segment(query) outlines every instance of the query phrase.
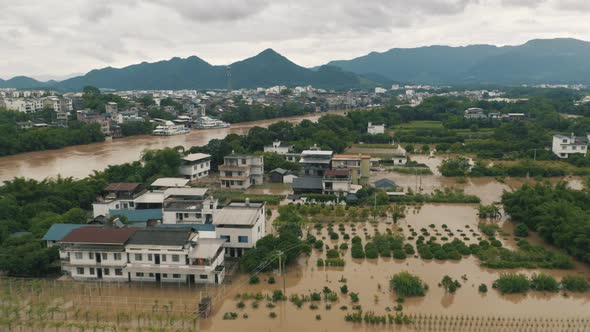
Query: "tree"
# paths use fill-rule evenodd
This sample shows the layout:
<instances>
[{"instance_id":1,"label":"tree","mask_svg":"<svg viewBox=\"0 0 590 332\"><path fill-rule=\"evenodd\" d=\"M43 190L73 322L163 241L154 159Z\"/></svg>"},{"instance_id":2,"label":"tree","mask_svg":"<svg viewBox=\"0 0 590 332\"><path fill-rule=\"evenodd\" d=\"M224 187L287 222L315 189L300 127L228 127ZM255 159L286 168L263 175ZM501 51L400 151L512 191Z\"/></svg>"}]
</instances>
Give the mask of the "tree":
<instances>
[{"instance_id":1,"label":"tree","mask_svg":"<svg viewBox=\"0 0 590 332\"><path fill-rule=\"evenodd\" d=\"M417 276L413 275L406 271L404 271L394 275L390 281L390 285L391 289L395 291L398 297L403 297L424 296L428 286Z\"/></svg>"},{"instance_id":2,"label":"tree","mask_svg":"<svg viewBox=\"0 0 590 332\"><path fill-rule=\"evenodd\" d=\"M469 160L463 157L452 157L454 158L444 159L439 167L439 170L443 176L466 176L470 169L470 165Z\"/></svg>"}]
</instances>

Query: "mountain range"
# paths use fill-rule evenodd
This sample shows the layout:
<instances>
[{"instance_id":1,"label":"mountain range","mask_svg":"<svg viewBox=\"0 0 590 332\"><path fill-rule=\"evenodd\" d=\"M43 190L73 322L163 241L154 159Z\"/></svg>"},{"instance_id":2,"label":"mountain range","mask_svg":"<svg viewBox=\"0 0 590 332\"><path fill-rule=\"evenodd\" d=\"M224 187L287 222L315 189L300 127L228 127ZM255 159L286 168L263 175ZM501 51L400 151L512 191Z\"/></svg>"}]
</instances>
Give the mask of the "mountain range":
<instances>
[{"instance_id":1,"label":"mountain range","mask_svg":"<svg viewBox=\"0 0 590 332\"><path fill-rule=\"evenodd\" d=\"M438 84L456 85L467 84L486 84L509 85L546 83L590 84L590 42L573 39L538 39L516 46L471 45L462 47L434 46L411 48L394 48L381 53L375 52L349 60L332 61L320 67L306 68L298 65L271 49L267 49L253 57L230 64L232 88L252 88L279 85L312 85L319 88L344 89L378 86L387 86L393 83ZM42 82L29 77L19 76L5 81L0 79L0 87L27 88L49 88L67 91L80 91L85 85L92 85L100 88L120 90L177 89L224 89L228 87L227 66L212 65L196 56L177 58L151 63L144 62L121 68L108 67L92 70L86 74L59 81Z\"/></svg>"}]
</instances>

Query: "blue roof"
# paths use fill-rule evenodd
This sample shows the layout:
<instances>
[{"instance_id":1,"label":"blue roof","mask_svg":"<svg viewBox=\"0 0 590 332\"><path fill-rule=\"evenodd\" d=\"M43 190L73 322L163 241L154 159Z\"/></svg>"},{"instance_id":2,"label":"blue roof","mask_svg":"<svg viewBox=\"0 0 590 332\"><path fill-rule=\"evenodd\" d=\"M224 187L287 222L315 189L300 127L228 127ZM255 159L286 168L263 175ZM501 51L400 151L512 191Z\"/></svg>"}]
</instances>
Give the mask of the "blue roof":
<instances>
[{"instance_id":1,"label":"blue roof","mask_svg":"<svg viewBox=\"0 0 590 332\"><path fill-rule=\"evenodd\" d=\"M191 227L198 231L215 231L215 225L211 224L161 224L156 227L173 228Z\"/></svg>"},{"instance_id":2,"label":"blue roof","mask_svg":"<svg viewBox=\"0 0 590 332\"><path fill-rule=\"evenodd\" d=\"M141 209L139 210L109 210L109 216L115 216L119 215L124 216L128 219L129 222L145 222L149 220L160 220L163 218L162 209Z\"/></svg>"},{"instance_id":3,"label":"blue roof","mask_svg":"<svg viewBox=\"0 0 590 332\"><path fill-rule=\"evenodd\" d=\"M81 224L53 224L46 233L43 238L43 240L48 241L60 241L68 234L73 230L78 228L85 227L90 227L93 225Z\"/></svg>"}]
</instances>

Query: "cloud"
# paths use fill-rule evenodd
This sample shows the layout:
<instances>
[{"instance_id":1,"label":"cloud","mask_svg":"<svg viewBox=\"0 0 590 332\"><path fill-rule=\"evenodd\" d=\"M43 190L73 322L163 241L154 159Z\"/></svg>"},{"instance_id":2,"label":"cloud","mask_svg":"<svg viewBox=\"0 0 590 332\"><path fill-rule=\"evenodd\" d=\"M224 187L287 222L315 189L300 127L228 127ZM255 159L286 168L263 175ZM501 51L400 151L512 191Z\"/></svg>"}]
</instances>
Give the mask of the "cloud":
<instances>
[{"instance_id":1,"label":"cloud","mask_svg":"<svg viewBox=\"0 0 590 332\"><path fill-rule=\"evenodd\" d=\"M120 67L135 63L196 55L213 64L227 64L256 54L263 49L271 47L299 64L310 66L322 64L334 59L351 58L374 51L382 51L395 47L411 47L436 44L461 45L478 43L518 44L534 38L571 37L590 40L590 1L574 0L299 0L74 0L65 1L0 0L0 38L3 61L0 61L0 77L19 75L32 75L40 71L57 75L109 66Z\"/></svg>"}]
</instances>

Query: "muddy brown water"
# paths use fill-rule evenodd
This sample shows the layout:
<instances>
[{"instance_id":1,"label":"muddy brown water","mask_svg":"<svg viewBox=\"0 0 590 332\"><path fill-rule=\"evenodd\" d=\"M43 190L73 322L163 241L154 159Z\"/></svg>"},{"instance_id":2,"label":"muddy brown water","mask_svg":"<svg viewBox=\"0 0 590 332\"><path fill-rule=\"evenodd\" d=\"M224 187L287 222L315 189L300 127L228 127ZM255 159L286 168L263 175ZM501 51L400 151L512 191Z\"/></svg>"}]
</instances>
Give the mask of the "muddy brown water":
<instances>
[{"instance_id":1,"label":"muddy brown water","mask_svg":"<svg viewBox=\"0 0 590 332\"><path fill-rule=\"evenodd\" d=\"M287 295L320 292L326 286L339 293L339 287L344 284L340 280L345 277L349 292L359 292L360 303L364 311L373 311L378 314L385 314L396 305L396 295L389 290L389 280L394 273L407 271L419 275L430 287L425 297L407 299L403 305L405 313L457 316L466 315L484 317L516 317L520 319L536 317L590 317L590 294L571 294L531 292L525 295L502 295L490 286L503 272L517 272L529 275L543 272L559 278L568 274L575 274L590 278L590 269L587 265L577 263L575 270L498 270L479 267L478 259L471 256L458 261L428 261L413 257L402 261L390 258L366 259L352 259L347 249L343 256L347 264L340 268L317 268L316 263L318 258L325 258L325 254L314 249L310 257L301 257L298 263L288 268L285 283ZM323 301L317 310L311 310L306 302L300 310L291 302L279 302L275 308L266 308L267 301L260 301L257 309L252 308L252 300L245 300L245 309L238 309L236 295L240 293L270 292L282 288L282 281L276 273L269 273L261 276L259 285L248 285L247 276L240 276L227 288L228 292L218 306L213 316L200 324L203 329L213 331L227 331L237 328L248 331L327 331L374 330L368 326L349 323L344 320L345 313L351 311L352 304L348 295L339 294L339 300L332 304L332 308L327 310ZM440 231L443 223L451 229L469 231L466 226L477 231L478 218L475 204L426 204L417 209L410 208L399 226L406 230L411 224L415 229L428 228L431 223ZM454 295L448 294L437 285L446 274L460 281L462 286ZM356 233L363 237L365 227L369 235L373 234L374 226L369 223L356 223ZM235 320L222 320L225 312L236 312L240 317ZM334 241L327 239L324 243L332 247L343 242L342 238ZM490 290L485 294L479 293L478 286L484 282ZM512 232L511 224L499 220L505 232ZM380 222L377 228L382 232L393 225ZM511 236L507 236L504 245L514 247ZM267 281L272 274L277 284L269 285ZM351 224L346 223L346 232L352 234ZM320 236L328 238L327 230L325 226ZM536 243L543 243L533 236L529 241ZM277 313L277 318L269 318L270 311ZM344 304L349 310L340 310ZM316 319L317 314L321 315L321 320ZM461 279L465 274L467 281ZM390 329L383 326L378 329ZM245 313L249 318L242 318Z\"/></svg>"},{"instance_id":2,"label":"muddy brown water","mask_svg":"<svg viewBox=\"0 0 590 332\"><path fill-rule=\"evenodd\" d=\"M257 126L266 127L273 123L280 121L286 121L297 123L306 120L317 121L324 113L316 113L302 116L266 120L235 124L231 128L202 130L193 130L188 134L168 137L146 136L137 136L105 141L105 142L67 147L63 149L31 152L0 158L0 181L9 180L15 177L25 177L39 180L48 177L55 177L60 174L66 177L82 178L90 174L95 170L101 170L110 165L119 164L139 160L142 152L147 149L159 149L178 146L188 147L205 145L212 139L221 139L231 133L240 134L246 134L250 128ZM344 114L346 111L335 111L330 114Z\"/></svg>"}]
</instances>

